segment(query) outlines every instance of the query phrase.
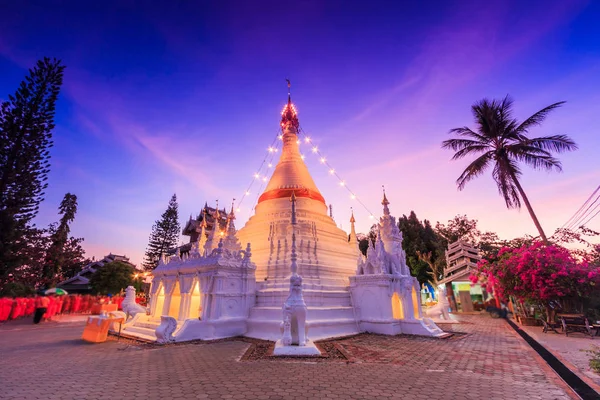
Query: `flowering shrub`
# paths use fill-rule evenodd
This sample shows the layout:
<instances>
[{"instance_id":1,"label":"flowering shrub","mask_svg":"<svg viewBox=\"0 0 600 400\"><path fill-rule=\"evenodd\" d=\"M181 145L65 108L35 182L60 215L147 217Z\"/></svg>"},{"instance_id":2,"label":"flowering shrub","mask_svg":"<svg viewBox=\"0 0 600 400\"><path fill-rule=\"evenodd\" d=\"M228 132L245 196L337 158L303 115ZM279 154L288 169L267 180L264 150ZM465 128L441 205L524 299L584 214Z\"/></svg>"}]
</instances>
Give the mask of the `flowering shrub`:
<instances>
[{"instance_id":1,"label":"flowering shrub","mask_svg":"<svg viewBox=\"0 0 600 400\"><path fill-rule=\"evenodd\" d=\"M567 298L585 298L600 289L600 268L585 259L580 260L574 257L568 249L555 245L545 245L539 242L517 248L503 247L496 255L487 260L483 260L478 263L476 272L470 276L472 283L480 282L490 291L494 291L501 299L511 295L523 302L528 301L543 305L547 305L550 301Z\"/></svg>"}]
</instances>

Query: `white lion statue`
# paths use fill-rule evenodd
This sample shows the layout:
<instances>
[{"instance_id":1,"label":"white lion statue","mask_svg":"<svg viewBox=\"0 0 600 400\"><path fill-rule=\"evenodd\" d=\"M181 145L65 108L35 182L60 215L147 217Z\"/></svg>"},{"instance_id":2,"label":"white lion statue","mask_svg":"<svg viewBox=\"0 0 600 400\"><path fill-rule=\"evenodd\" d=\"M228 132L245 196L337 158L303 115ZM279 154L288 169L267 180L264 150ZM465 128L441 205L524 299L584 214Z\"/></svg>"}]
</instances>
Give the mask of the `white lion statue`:
<instances>
[{"instance_id":1,"label":"white lion statue","mask_svg":"<svg viewBox=\"0 0 600 400\"><path fill-rule=\"evenodd\" d=\"M136 289L132 286L128 286L125 291L126 293L125 297L122 303L122 309L128 316L132 317L139 313L146 313L146 308L136 303L135 298L136 300Z\"/></svg>"}]
</instances>

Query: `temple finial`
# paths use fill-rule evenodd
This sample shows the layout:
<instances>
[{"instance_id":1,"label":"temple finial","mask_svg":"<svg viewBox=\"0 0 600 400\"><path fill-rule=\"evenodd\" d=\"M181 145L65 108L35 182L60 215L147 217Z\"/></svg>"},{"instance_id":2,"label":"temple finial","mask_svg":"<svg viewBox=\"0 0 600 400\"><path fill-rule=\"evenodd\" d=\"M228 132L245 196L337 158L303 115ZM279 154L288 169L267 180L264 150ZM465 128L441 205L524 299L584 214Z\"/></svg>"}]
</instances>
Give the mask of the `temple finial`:
<instances>
[{"instance_id":1,"label":"temple finial","mask_svg":"<svg viewBox=\"0 0 600 400\"><path fill-rule=\"evenodd\" d=\"M214 217L215 219L215 227L218 227L219 225L220 214L218 202L220 201L216 200L216 204Z\"/></svg>"},{"instance_id":2,"label":"temple finial","mask_svg":"<svg viewBox=\"0 0 600 400\"><path fill-rule=\"evenodd\" d=\"M390 213L388 206L390 204L387 198L384 185L382 185L383 193L383 199L381 204L385 207L383 207L384 211L384 215L389 215Z\"/></svg>"},{"instance_id":3,"label":"temple finial","mask_svg":"<svg viewBox=\"0 0 600 400\"><path fill-rule=\"evenodd\" d=\"M202 209L202 218L201 227L207 228L206 211L206 207Z\"/></svg>"},{"instance_id":4,"label":"temple finial","mask_svg":"<svg viewBox=\"0 0 600 400\"><path fill-rule=\"evenodd\" d=\"M382 185L383 193L383 199L381 204L385 206L389 205L390 204L386 196L385 187L386 186Z\"/></svg>"},{"instance_id":5,"label":"temple finial","mask_svg":"<svg viewBox=\"0 0 600 400\"><path fill-rule=\"evenodd\" d=\"M351 206L351 214L350 223L353 224L356 222L353 212L353 208Z\"/></svg>"},{"instance_id":6,"label":"temple finial","mask_svg":"<svg viewBox=\"0 0 600 400\"><path fill-rule=\"evenodd\" d=\"M281 127L284 131L288 128L289 129L291 128L293 133L297 133L299 127L299 123L295 107L291 101L291 84L289 79L285 79L288 85L288 101L284 108L282 112Z\"/></svg>"},{"instance_id":7,"label":"temple finial","mask_svg":"<svg viewBox=\"0 0 600 400\"><path fill-rule=\"evenodd\" d=\"M234 204L236 199L234 198L233 198L231 207L230 216L234 216Z\"/></svg>"}]
</instances>

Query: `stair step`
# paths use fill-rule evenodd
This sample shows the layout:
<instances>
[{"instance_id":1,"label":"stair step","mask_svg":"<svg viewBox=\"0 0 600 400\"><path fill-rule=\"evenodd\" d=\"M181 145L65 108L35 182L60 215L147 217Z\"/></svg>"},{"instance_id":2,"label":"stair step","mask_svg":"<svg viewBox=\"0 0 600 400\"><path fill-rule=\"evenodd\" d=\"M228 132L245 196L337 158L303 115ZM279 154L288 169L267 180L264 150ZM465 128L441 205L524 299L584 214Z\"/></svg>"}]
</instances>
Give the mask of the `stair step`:
<instances>
[{"instance_id":1,"label":"stair step","mask_svg":"<svg viewBox=\"0 0 600 400\"><path fill-rule=\"evenodd\" d=\"M325 290L319 289L307 289L303 288L303 294L312 293L316 293L325 295L329 294L350 295L349 291L341 288ZM281 288L269 288L257 290L257 295L263 294L282 293L288 294L290 290L289 287L283 287Z\"/></svg>"},{"instance_id":2,"label":"stair step","mask_svg":"<svg viewBox=\"0 0 600 400\"><path fill-rule=\"evenodd\" d=\"M307 316L309 321L314 320L347 318L354 319L354 311L352 307L344 306L336 306L314 307L307 307ZM251 309L249 318L262 319L273 319L279 321L282 317L282 306L256 306Z\"/></svg>"},{"instance_id":3,"label":"stair step","mask_svg":"<svg viewBox=\"0 0 600 400\"><path fill-rule=\"evenodd\" d=\"M138 336L144 338L151 338L152 340L156 340L155 331L156 330L142 327L132 326L128 326L130 327L125 327L122 331L122 333L129 334L138 337Z\"/></svg>"}]
</instances>

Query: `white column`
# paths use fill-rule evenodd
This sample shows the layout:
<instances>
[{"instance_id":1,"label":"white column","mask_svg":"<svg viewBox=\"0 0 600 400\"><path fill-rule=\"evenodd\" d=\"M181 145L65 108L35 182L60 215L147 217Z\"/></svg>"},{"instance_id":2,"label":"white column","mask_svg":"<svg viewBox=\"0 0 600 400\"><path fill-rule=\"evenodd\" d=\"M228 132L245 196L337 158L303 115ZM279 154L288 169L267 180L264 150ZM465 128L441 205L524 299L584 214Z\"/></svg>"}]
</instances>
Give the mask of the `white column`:
<instances>
[{"instance_id":1,"label":"white column","mask_svg":"<svg viewBox=\"0 0 600 400\"><path fill-rule=\"evenodd\" d=\"M171 302L172 294L172 290L170 293L166 294L165 293L164 305L163 303L162 313L159 315L161 316L165 315L169 315L170 306Z\"/></svg>"},{"instance_id":2,"label":"white column","mask_svg":"<svg viewBox=\"0 0 600 400\"><path fill-rule=\"evenodd\" d=\"M181 299L178 320L182 321L188 318L190 310L190 307L191 293L181 293Z\"/></svg>"}]
</instances>

